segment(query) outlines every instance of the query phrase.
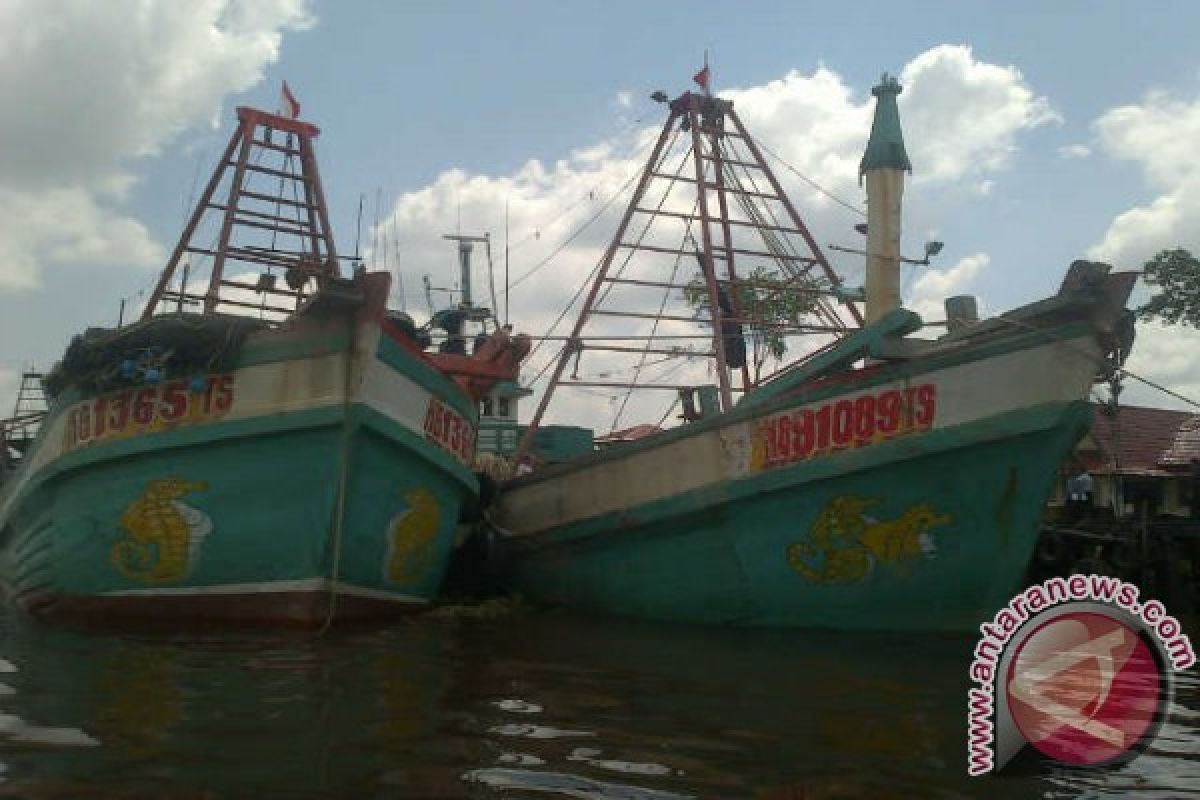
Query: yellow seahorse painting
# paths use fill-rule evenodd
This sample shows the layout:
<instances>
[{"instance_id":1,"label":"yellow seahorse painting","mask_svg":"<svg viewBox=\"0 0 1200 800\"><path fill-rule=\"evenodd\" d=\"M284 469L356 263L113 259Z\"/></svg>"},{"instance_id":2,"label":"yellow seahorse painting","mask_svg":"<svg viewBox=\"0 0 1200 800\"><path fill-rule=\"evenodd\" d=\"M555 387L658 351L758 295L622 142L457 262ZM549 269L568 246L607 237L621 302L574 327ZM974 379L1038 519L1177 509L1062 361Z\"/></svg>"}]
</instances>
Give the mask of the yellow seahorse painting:
<instances>
[{"instance_id":1,"label":"yellow seahorse painting","mask_svg":"<svg viewBox=\"0 0 1200 800\"><path fill-rule=\"evenodd\" d=\"M428 489L421 487L408 492L403 496L409 507L395 516L388 525L388 550L385 562L385 578L393 583L412 584L424 574L434 553L434 546L440 526L440 512L436 498Z\"/></svg>"},{"instance_id":2,"label":"yellow seahorse painting","mask_svg":"<svg viewBox=\"0 0 1200 800\"><path fill-rule=\"evenodd\" d=\"M787 549L787 562L797 572L811 582L828 584L857 582L866 578L877 564L886 565L899 572L905 572L912 563L922 556L932 556L936 549L930 530L952 522L950 515L940 514L927 504L920 504L910 507L899 517L889 520L876 520L866 515L866 509L878 503L877 499L853 495L834 497L819 516L805 539L791 544Z\"/></svg>"},{"instance_id":3,"label":"yellow seahorse painting","mask_svg":"<svg viewBox=\"0 0 1200 800\"><path fill-rule=\"evenodd\" d=\"M202 512L178 501L191 492L206 490L208 484L173 478L148 481L142 495L124 510L120 523L126 534L112 545L111 562L126 577L146 584L161 584L179 581L187 575L202 541L212 530L212 520Z\"/></svg>"}]
</instances>

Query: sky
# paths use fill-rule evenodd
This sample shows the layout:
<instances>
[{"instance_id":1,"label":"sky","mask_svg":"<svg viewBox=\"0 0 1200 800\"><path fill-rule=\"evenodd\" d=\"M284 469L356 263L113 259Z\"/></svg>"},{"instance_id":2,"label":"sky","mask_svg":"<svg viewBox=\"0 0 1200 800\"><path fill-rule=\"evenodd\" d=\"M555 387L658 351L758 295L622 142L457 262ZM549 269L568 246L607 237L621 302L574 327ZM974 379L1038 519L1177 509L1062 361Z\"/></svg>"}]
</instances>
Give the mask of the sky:
<instances>
[{"instance_id":1,"label":"sky","mask_svg":"<svg viewBox=\"0 0 1200 800\"><path fill-rule=\"evenodd\" d=\"M752 133L791 166L772 165L821 245L862 246L851 226L862 218L817 192L796 173L861 209L857 165L869 131L873 84L888 70L906 87L898 100L913 170L905 195L903 251L914 256L934 237L946 245L929 267L904 267L905 304L936 320L944 295L973 293L990 314L1053 294L1073 259L1097 259L1134 271L1159 250L1180 246L1200 251L1200 63L1193 44L1200 6L1190 1L1132 5L1114 2L857 4L560 2L336 2L317 0L109 0L105 2L0 0L0 415L10 409L21 369L50 367L77 332L115 323L122 298L134 309L155 280L233 125L236 105L277 109L280 82L287 79L306 118L321 128L317 154L340 253L361 252L369 266L400 274L405 291L394 299L420 318L428 312L420 281L453 286L456 256L441 233L490 233L499 267L508 214L511 319L517 329L544 334L583 280L614 231L623 204L607 202L638 168L665 116L652 91L684 92L708 51L715 91L731 101ZM1200 331L1141 323L1129 369L1186 397L1200 400ZM596 392L561 403L550 419L608 428L620 400ZM1185 401L1132 381L1122 398L1129 403L1188 409ZM830 252L834 266L853 278L860 259ZM526 367L530 378L551 354L546 347ZM637 406L622 422L655 421ZM519 279L557 252L531 279Z\"/></svg>"}]
</instances>

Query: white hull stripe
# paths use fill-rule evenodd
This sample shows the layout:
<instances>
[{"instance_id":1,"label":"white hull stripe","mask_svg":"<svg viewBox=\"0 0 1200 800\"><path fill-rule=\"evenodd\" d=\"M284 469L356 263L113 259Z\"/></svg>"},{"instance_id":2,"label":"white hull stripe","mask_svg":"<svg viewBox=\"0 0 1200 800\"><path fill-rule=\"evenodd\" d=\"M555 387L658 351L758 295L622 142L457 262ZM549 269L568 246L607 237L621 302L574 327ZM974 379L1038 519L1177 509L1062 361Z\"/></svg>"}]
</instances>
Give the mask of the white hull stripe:
<instances>
[{"instance_id":1,"label":"white hull stripe","mask_svg":"<svg viewBox=\"0 0 1200 800\"><path fill-rule=\"evenodd\" d=\"M112 597L119 596L196 596L219 595L249 595L271 593L297 593L317 591L330 591L330 580L323 578L251 583L225 584L191 587L163 587L112 591L100 593L100 596ZM338 594L388 601L405 604L429 604L427 599L416 596L357 586L337 581L334 585Z\"/></svg>"}]
</instances>

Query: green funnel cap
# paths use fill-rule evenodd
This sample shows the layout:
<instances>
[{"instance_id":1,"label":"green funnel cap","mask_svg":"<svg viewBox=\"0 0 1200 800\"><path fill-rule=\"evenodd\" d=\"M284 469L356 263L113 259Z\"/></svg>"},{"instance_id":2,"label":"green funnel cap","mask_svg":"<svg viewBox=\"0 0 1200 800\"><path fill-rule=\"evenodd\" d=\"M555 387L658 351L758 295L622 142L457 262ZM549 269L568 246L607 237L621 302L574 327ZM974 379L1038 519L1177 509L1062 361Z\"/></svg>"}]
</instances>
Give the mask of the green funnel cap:
<instances>
[{"instance_id":1,"label":"green funnel cap","mask_svg":"<svg viewBox=\"0 0 1200 800\"><path fill-rule=\"evenodd\" d=\"M871 90L877 101L869 140L860 165L860 176L868 170L880 168L902 169L911 172L912 167L905 149L896 98L902 89L896 78L884 73L879 84Z\"/></svg>"}]
</instances>

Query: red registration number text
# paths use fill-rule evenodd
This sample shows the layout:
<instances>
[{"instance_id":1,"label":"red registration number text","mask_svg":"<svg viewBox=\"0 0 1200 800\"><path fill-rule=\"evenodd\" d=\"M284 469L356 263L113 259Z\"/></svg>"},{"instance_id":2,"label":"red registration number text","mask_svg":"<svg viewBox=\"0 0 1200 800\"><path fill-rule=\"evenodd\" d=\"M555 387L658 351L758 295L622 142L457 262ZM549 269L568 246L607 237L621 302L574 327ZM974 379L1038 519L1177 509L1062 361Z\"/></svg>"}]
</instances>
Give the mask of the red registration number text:
<instances>
[{"instance_id":1,"label":"red registration number text","mask_svg":"<svg viewBox=\"0 0 1200 800\"><path fill-rule=\"evenodd\" d=\"M219 419L233 406L234 383L232 374L209 376L203 391L190 391L191 381L177 380L154 387L145 387L102 396L75 406L67 415L64 446L70 449L103 440L162 430L175 426Z\"/></svg>"},{"instance_id":2,"label":"red registration number text","mask_svg":"<svg viewBox=\"0 0 1200 800\"><path fill-rule=\"evenodd\" d=\"M425 436L443 449L451 453L464 464L471 464L475 442L475 432L472 426L458 413L435 398L431 398L424 424Z\"/></svg>"},{"instance_id":3,"label":"red registration number text","mask_svg":"<svg viewBox=\"0 0 1200 800\"><path fill-rule=\"evenodd\" d=\"M806 460L837 450L860 447L894 437L927 430L932 426L936 413L936 386L931 383L917 386L833 401L814 407L800 409L773 416L761 422L755 434L753 466L760 469L774 467Z\"/></svg>"}]
</instances>

